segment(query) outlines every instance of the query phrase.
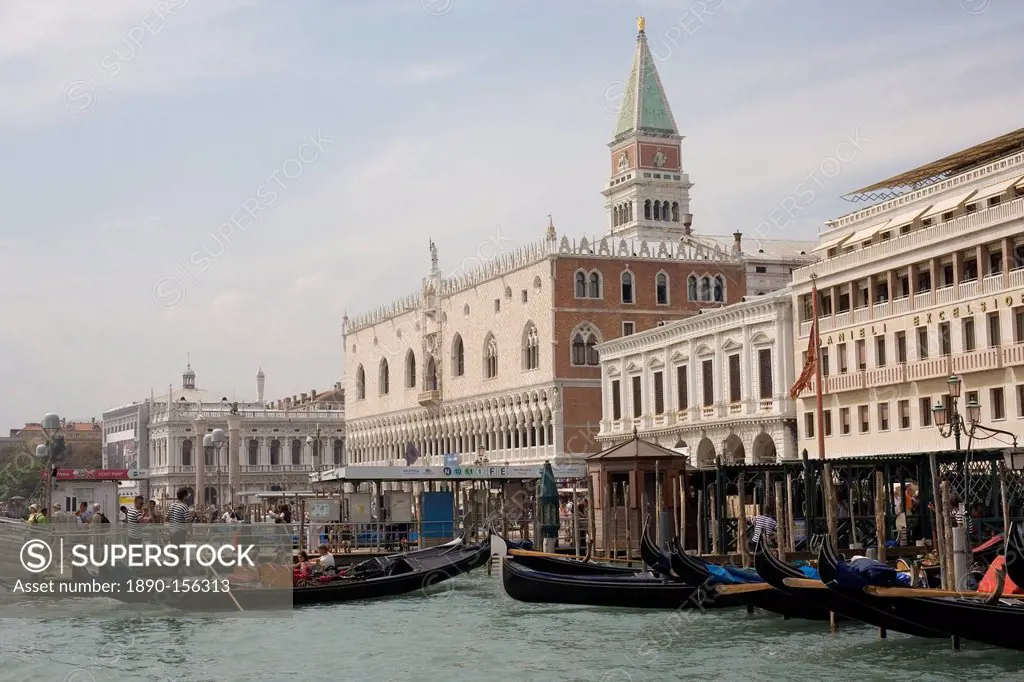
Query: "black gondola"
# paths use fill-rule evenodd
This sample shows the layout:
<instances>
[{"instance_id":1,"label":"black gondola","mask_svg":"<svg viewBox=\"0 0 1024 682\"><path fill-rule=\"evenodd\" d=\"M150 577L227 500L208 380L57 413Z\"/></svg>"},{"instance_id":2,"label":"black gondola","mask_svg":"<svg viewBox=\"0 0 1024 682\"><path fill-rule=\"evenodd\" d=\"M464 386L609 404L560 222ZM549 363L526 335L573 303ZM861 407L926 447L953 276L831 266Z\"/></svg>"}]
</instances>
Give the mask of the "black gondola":
<instances>
[{"instance_id":1,"label":"black gondola","mask_svg":"<svg viewBox=\"0 0 1024 682\"><path fill-rule=\"evenodd\" d=\"M779 592L805 605L812 620L828 620L831 613L836 613L836 620L845 620L845 616L841 615L836 608L837 597L819 582L821 589L788 586L784 582L786 578L808 580L807 576L798 569L778 559L773 553L762 535L757 545L754 557L754 565L758 575Z\"/></svg>"},{"instance_id":2,"label":"black gondola","mask_svg":"<svg viewBox=\"0 0 1024 682\"><path fill-rule=\"evenodd\" d=\"M524 567L538 571L557 575L596 576L606 576L613 575L626 576L646 572L641 569L621 567L580 561L575 559L550 557L542 554L534 554L521 550L510 552L509 556L510 560Z\"/></svg>"},{"instance_id":3,"label":"black gondola","mask_svg":"<svg viewBox=\"0 0 1024 682\"><path fill-rule=\"evenodd\" d=\"M910 588L906 596L891 596L884 599L887 611L909 622L934 624L948 634L983 643L1010 649L1024 650L1024 638L1020 635L1024 627L1024 603L1017 599L989 603L983 598L957 597L946 596L938 597L928 596L929 588ZM920 592L920 597L909 593Z\"/></svg>"},{"instance_id":4,"label":"black gondola","mask_svg":"<svg viewBox=\"0 0 1024 682\"><path fill-rule=\"evenodd\" d=\"M829 609L855 620L884 629L926 638L935 638L948 637L949 633L938 630L934 624L929 628L919 623L901 618L887 608L888 599L871 596L862 591L839 587L836 576L843 559L837 555L829 537L825 536L820 546L818 568L820 579L832 597L827 603ZM799 590L800 594L808 594L816 589L812 588L805 590ZM811 600L817 597L809 596Z\"/></svg>"},{"instance_id":5,"label":"black gondola","mask_svg":"<svg viewBox=\"0 0 1024 682\"><path fill-rule=\"evenodd\" d=\"M646 515L640 538L640 550L641 558L650 570L666 578L678 581L684 581L680 576L674 575L671 566L670 554L659 549L649 535L650 525L650 515ZM690 584L700 584L695 581Z\"/></svg>"},{"instance_id":6,"label":"black gondola","mask_svg":"<svg viewBox=\"0 0 1024 682\"><path fill-rule=\"evenodd\" d=\"M702 591L700 587L669 580L639 576L573 576L552 574L526 568L510 558L505 558L502 563L502 583L506 593L518 601L537 603L550 603L652 609L700 608L703 598Z\"/></svg>"},{"instance_id":7,"label":"black gondola","mask_svg":"<svg viewBox=\"0 0 1024 682\"><path fill-rule=\"evenodd\" d=\"M371 577L325 576L316 582L278 587L255 586L239 583L232 584L229 591L176 591L169 581L163 581L159 592L152 588L144 593L126 590L127 580L119 583L120 589L104 595L126 603L155 605L196 613L279 610L289 606L342 602L402 595L426 589L485 564L490 560L490 537L483 542L472 545L449 546L439 553L400 555L393 557L381 574L375 574ZM187 579L194 581L198 578L191 576ZM287 571L292 567L279 567Z\"/></svg>"}]
</instances>

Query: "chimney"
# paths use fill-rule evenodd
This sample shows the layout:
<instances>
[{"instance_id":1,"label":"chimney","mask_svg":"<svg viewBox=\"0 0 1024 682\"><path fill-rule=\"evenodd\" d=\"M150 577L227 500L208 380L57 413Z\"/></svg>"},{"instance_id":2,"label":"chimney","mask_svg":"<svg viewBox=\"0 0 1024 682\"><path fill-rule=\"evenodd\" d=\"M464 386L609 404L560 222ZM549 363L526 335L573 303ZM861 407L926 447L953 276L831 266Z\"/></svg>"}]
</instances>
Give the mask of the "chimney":
<instances>
[{"instance_id":1,"label":"chimney","mask_svg":"<svg viewBox=\"0 0 1024 682\"><path fill-rule=\"evenodd\" d=\"M311 389L310 392L310 400L313 401L315 400L317 396L317 392L315 389Z\"/></svg>"},{"instance_id":2,"label":"chimney","mask_svg":"<svg viewBox=\"0 0 1024 682\"><path fill-rule=\"evenodd\" d=\"M304 403L307 401L308 395L308 394L304 392L305 393L301 393L301 402Z\"/></svg>"},{"instance_id":3,"label":"chimney","mask_svg":"<svg viewBox=\"0 0 1024 682\"><path fill-rule=\"evenodd\" d=\"M692 233L691 225L692 227L692 219L693 217L691 213L686 213L682 215L682 220L684 228L684 234L689 237Z\"/></svg>"},{"instance_id":4,"label":"chimney","mask_svg":"<svg viewBox=\"0 0 1024 682\"><path fill-rule=\"evenodd\" d=\"M342 382L338 381L340 382L335 382L334 387L335 391L342 391Z\"/></svg>"},{"instance_id":5,"label":"chimney","mask_svg":"<svg viewBox=\"0 0 1024 682\"><path fill-rule=\"evenodd\" d=\"M733 234L734 240L733 253L738 253L742 252L742 233L738 231Z\"/></svg>"}]
</instances>

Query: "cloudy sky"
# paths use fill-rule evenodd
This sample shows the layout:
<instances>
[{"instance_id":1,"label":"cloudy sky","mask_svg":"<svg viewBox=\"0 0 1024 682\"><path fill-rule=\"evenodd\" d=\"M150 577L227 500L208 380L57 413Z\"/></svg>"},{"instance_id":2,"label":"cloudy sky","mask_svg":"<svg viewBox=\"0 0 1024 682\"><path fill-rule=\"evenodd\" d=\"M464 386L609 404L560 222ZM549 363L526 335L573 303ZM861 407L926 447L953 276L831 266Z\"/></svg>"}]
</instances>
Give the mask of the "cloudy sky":
<instances>
[{"instance_id":1,"label":"cloudy sky","mask_svg":"<svg viewBox=\"0 0 1024 682\"><path fill-rule=\"evenodd\" d=\"M864 184L1024 125L1024 91L1017 84L1023 61L1024 6L1013 0L786 0L645 0L290 0L45 0L5 0L0 6L0 166L3 218L0 222L0 428L15 427L50 410L83 419L178 383L189 352L201 387L240 399L254 397L257 367L266 371L268 399L330 386L342 374L341 318L413 290L429 266L428 238L437 240L443 269L451 271L541 237L550 213L560 234L599 234L606 226L601 191L609 165L606 150L634 46L636 14L647 15L647 33L684 140L684 166L691 176L695 230L710 233L752 232L772 215L774 237L813 238L821 221L855 208L839 196ZM777 208L814 172L815 196L780 222Z\"/></svg>"}]
</instances>

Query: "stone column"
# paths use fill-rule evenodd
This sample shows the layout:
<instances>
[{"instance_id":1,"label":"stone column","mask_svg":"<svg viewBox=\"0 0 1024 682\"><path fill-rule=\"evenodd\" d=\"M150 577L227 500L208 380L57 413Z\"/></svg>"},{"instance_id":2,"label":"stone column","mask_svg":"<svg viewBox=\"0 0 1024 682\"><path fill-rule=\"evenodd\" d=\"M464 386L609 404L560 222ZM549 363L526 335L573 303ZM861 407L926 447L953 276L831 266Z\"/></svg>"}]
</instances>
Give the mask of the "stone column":
<instances>
[{"instance_id":1,"label":"stone column","mask_svg":"<svg viewBox=\"0 0 1024 682\"><path fill-rule=\"evenodd\" d=\"M207 431L207 424L205 419L201 418L197 418L193 423L197 441L197 445L194 450L193 455L195 466L195 503L197 508L201 508L204 503L204 493L206 486L206 473L205 469L206 459L206 454L203 445L203 439Z\"/></svg>"},{"instance_id":2,"label":"stone column","mask_svg":"<svg viewBox=\"0 0 1024 682\"><path fill-rule=\"evenodd\" d=\"M240 490L239 486L240 482L240 468L239 464L240 446L240 428L242 419L241 415L235 414L229 414L227 417L229 431L228 456L228 478L229 494L228 498L233 506L235 502L235 494L236 490Z\"/></svg>"}]
</instances>

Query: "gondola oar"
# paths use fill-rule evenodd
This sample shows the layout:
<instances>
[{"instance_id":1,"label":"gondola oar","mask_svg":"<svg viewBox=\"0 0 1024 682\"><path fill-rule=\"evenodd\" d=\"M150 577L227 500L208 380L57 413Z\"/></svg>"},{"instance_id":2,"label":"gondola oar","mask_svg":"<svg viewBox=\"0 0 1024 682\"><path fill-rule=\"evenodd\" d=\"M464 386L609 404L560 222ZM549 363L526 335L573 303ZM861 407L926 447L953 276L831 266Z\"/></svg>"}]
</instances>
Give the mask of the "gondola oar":
<instances>
[{"instance_id":1,"label":"gondola oar","mask_svg":"<svg viewBox=\"0 0 1024 682\"><path fill-rule=\"evenodd\" d=\"M745 583L747 584L724 585L718 585L714 587L717 594L744 594L748 593L766 591L774 589L772 586L766 583Z\"/></svg>"},{"instance_id":2,"label":"gondola oar","mask_svg":"<svg viewBox=\"0 0 1024 682\"><path fill-rule=\"evenodd\" d=\"M827 590L828 588L825 584L818 580L803 578L798 578L788 577L783 579L783 583L788 586L794 588L817 589Z\"/></svg>"},{"instance_id":3,"label":"gondola oar","mask_svg":"<svg viewBox=\"0 0 1024 682\"><path fill-rule=\"evenodd\" d=\"M969 591L959 592L955 590L948 590L925 588L901 587L889 587L870 586L863 588L865 592L874 596L890 598L955 598L962 597L966 598L989 599L996 593Z\"/></svg>"}]
</instances>

